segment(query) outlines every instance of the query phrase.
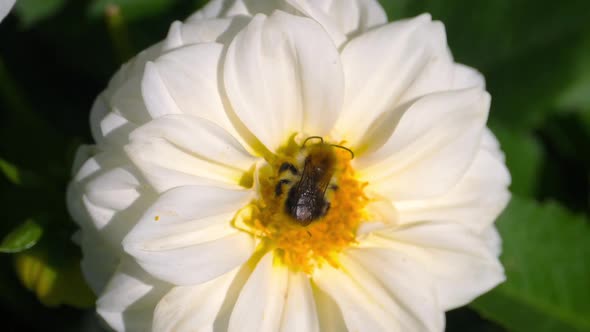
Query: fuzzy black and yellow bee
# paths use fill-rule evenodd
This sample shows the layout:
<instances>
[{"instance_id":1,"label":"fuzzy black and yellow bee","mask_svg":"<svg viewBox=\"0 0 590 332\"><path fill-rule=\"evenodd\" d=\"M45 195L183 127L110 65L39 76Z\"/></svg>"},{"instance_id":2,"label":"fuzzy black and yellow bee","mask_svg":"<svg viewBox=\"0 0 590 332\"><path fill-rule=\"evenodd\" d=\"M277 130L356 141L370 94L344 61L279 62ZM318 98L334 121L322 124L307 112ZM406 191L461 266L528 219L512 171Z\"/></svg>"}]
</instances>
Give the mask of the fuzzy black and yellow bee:
<instances>
[{"instance_id":1,"label":"fuzzy black and yellow bee","mask_svg":"<svg viewBox=\"0 0 590 332\"><path fill-rule=\"evenodd\" d=\"M326 191L330 188L336 191L337 185L331 182L337 169L337 157L334 149L339 148L344 149L350 152L352 158L354 158L353 152L349 149L339 145L330 144L326 144L321 137L315 136L307 138L303 144L302 151L304 158L301 169L289 162L285 162L280 165L278 172L280 176L288 176L279 180L275 188L275 193L278 197L283 194L283 187L291 185L287 193L287 197L285 201L285 212L290 216L299 224L303 226L307 226L312 222L326 215L330 207L330 203L326 197ZM320 142L312 145L305 144L311 139L319 139Z\"/></svg>"}]
</instances>

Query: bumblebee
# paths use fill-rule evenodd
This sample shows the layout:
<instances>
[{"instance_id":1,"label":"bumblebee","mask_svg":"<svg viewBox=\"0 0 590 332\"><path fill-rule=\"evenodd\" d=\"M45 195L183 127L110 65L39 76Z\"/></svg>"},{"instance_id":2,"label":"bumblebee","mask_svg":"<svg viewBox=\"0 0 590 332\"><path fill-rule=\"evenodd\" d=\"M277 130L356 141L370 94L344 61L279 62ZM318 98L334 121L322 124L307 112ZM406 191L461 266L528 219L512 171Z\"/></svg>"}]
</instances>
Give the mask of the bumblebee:
<instances>
[{"instance_id":1,"label":"bumblebee","mask_svg":"<svg viewBox=\"0 0 590 332\"><path fill-rule=\"evenodd\" d=\"M337 190L337 186L331 182L337 168L338 161L334 149L339 148L345 149L351 153L351 158L355 158L353 152L349 149L342 146L324 143L323 139L317 136L307 137L302 147L302 150L304 158L302 170L298 169L294 164L287 162L282 163L278 171L280 177L290 174L292 179L288 178L283 178L279 180L275 188L275 193L278 197L283 194L283 186L293 184L288 191L285 201L285 212L290 216L299 224L303 226L307 226L312 222L326 215L330 207L330 203L326 197L326 191L329 189ZM311 139L320 139L319 143L308 146L305 144Z\"/></svg>"}]
</instances>

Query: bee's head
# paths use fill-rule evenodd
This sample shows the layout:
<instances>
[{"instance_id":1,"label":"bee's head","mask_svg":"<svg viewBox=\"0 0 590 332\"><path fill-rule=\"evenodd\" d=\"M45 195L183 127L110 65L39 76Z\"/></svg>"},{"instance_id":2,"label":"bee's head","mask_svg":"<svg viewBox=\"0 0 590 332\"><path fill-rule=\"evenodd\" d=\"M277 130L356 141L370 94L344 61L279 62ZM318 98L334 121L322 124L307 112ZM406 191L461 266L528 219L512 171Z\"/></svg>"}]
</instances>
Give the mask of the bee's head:
<instances>
[{"instance_id":1,"label":"bee's head","mask_svg":"<svg viewBox=\"0 0 590 332\"><path fill-rule=\"evenodd\" d=\"M312 155L327 156L333 153L333 149L336 148L345 150L349 152L351 156L351 160L354 159L354 152L350 149L346 147L341 145L325 143L321 136L311 136L306 138L302 145L302 149L308 151L308 156ZM310 140L314 140L318 140L317 143L312 144L308 144Z\"/></svg>"}]
</instances>

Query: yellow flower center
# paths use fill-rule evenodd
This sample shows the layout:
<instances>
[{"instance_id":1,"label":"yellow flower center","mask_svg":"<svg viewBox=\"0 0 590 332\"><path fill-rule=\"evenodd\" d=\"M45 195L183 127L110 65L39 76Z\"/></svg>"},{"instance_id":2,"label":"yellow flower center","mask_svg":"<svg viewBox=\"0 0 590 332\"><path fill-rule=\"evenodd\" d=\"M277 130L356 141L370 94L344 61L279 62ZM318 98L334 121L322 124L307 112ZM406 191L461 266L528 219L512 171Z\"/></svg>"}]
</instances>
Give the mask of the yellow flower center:
<instances>
[{"instance_id":1,"label":"yellow flower center","mask_svg":"<svg viewBox=\"0 0 590 332\"><path fill-rule=\"evenodd\" d=\"M280 150L273 160L258 169L258 198L252 202L249 217L243 220L244 224L258 237L262 240L262 245L275 250L280 261L294 270L311 273L315 267L325 263L338 266L338 253L348 246L355 244L356 232L365 214L364 209L368 201L363 192L364 184L358 181L350 164L353 155L351 151L342 146L325 143L321 138L311 137L302 146L292 142Z\"/></svg>"}]
</instances>

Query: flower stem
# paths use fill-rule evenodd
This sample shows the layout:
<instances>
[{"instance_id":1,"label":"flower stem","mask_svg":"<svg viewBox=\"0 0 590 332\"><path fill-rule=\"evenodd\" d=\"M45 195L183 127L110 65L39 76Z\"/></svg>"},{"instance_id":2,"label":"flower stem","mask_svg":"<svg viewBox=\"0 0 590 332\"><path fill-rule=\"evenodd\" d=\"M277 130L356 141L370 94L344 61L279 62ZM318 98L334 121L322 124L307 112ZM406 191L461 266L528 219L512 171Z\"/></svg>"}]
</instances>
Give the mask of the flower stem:
<instances>
[{"instance_id":1,"label":"flower stem","mask_svg":"<svg viewBox=\"0 0 590 332\"><path fill-rule=\"evenodd\" d=\"M123 63L130 59L134 53L130 41L126 22L118 5L110 4L105 8L105 18L114 50L119 61Z\"/></svg>"}]
</instances>

